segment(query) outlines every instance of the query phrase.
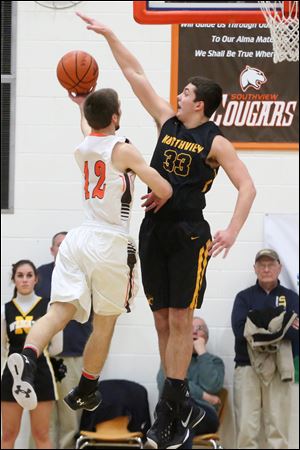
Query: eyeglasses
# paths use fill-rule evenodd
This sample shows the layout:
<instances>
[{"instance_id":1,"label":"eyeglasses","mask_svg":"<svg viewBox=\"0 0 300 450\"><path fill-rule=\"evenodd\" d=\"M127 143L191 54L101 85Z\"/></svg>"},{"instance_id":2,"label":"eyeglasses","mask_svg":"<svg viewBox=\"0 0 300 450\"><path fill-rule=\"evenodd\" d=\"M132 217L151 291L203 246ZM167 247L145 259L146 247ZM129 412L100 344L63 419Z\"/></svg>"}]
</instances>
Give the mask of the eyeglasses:
<instances>
[{"instance_id":1,"label":"eyeglasses","mask_svg":"<svg viewBox=\"0 0 300 450\"><path fill-rule=\"evenodd\" d=\"M207 332L207 330L205 326L201 325L194 327L193 328L194 331L199 331L201 330Z\"/></svg>"},{"instance_id":2,"label":"eyeglasses","mask_svg":"<svg viewBox=\"0 0 300 450\"><path fill-rule=\"evenodd\" d=\"M267 263L263 263L257 262L256 265L257 269L260 270L273 270L278 267L278 262L274 261L274 262Z\"/></svg>"}]
</instances>

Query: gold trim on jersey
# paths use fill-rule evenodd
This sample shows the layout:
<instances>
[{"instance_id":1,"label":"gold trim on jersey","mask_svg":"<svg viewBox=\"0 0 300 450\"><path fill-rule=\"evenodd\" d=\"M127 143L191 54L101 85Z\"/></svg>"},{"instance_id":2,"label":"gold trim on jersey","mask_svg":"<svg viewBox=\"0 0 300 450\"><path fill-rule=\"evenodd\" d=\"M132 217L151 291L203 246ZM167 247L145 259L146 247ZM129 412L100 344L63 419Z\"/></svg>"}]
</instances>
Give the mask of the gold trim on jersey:
<instances>
[{"instance_id":1,"label":"gold trim on jersey","mask_svg":"<svg viewBox=\"0 0 300 450\"><path fill-rule=\"evenodd\" d=\"M208 180L205 184L201 192L203 193L207 192L208 188L208 187L214 180L217 175L217 170L215 169L213 169L214 173L214 177Z\"/></svg>"},{"instance_id":2,"label":"gold trim on jersey","mask_svg":"<svg viewBox=\"0 0 300 450\"><path fill-rule=\"evenodd\" d=\"M197 304L199 293L201 289L205 272L206 267L208 262L208 253L210 246L211 242L210 238L203 247L202 246L199 253L196 283L192 301L189 306L190 309L195 309L197 306Z\"/></svg>"},{"instance_id":3,"label":"gold trim on jersey","mask_svg":"<svg viewBox=\"0 0 300 450\"><path fill-rule=\"evenodd\" d=\"M17 299L15 298L11 301L13 302L15 306L22 315L25 318L36 306L42 299L42 297L37 297L37 299L36 301L27 312L24 312L21 307L17 302Z\"/></svg>"},{"instance_id":4,"label":"gold trim on jersey","mask_svg":"<svg viewBox=\"0 0 300 450\"><path fill-rule=\"evenodd\" d=\"M57 384L53 367L51 362L49 353L47 349L44 349L43 353L45 357L49 370L51 375L53 386L55 398L55 400L59 400L59 395L57 387Z\"/></svg>"}]
</instances>

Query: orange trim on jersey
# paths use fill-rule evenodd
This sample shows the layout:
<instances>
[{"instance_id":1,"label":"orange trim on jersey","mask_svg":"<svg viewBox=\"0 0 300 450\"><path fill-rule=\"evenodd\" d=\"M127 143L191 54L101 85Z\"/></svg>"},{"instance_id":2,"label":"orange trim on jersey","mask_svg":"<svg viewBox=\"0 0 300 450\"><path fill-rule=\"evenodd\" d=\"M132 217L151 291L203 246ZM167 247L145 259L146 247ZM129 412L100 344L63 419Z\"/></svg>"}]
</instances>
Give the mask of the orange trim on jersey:
<instances>
[{"instance_id":1,"label":"orange trim on jersey","mask_svg":"<svg viewBox=\"0 0 300 450\"><path fill-rule=\"evenodd\" d=\"M197 275L196 284L194 292L192 301L189 307L191 309L195 309L197 306L198 296L202 286L204 274L205 274L205 270L208 262L208 253L211 241L209 240L208 240L205 245L206 246L201 247L199 254L198 263Z\"/></svg>"},{"instance_id":2,"label":"orange trim on jersey","mask_svg":"<svg viewBox=\"0 0 300 450\"><path fill-rule=\"evenodd\" d=\"M108 134L93 132L92 131L89 135L89 136L93 136L104 137L109 136Z\"/></svg>"},{"instance_id":3,"label":"orange trim on jersey","mask_svg":"<svg viewBox=\"0 0 300 450\"><path fill-rule=\"evenodd\" d=\"M24 318L34 309L37 304L41 301L42 297L38 297L36 301L29 310L30 311L24 312L21 307L17 302L17 300L15 297L12 301L18 310L22 315Z\"/></svg>"}]
</instances>

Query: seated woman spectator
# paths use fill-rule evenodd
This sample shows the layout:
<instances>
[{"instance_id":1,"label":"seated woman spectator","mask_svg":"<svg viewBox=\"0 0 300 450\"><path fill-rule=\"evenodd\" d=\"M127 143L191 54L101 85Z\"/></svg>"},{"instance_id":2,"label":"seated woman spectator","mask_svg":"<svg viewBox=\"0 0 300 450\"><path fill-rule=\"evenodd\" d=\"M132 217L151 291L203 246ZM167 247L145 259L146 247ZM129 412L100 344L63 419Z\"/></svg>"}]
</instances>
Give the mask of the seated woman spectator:
<instances>
[{"instance_id":1,"label":"seated woman spectator","mask_svg":"<svg viewBox=\"0 0 300 450\"><path fill-rule=\"evenodd\" d=\"M221 358L208 352L206 348L209 336L209 330L204 320L199 317L194 317L193 322L193 352L191 361L188 370L187 376L190 394L193 401L197 403L206 413L203 419L190 431L190 435L188 439L180 448L184 448L188 449L192 448L192 440L195 435L210 433L214 433L218 430L219 424L217 409L221 401L217 395L223 386L225 370L224 364ZM158 388L161 393L164 384L165 376L161 366L157 376Z\"/></svg>"},{"instance_id":2,"label":"seated woman spectator","mask_svg":"<svg viewBox=\"0 0 300 450\"><path fill-rule=\"evenodd\" d=\"M36 267L30 260L21 260L12 265L12 274L11 279L15 285L13 299L5 304L1 320L1 340L2 354L21 353L27 334L35 321L47 312L48 300L37 296L34 291L35 286L38 280ZM53 401L57 399L55 378L49 355L54 355L62 351L62 333L60 332L53 339L48 349L45 349L37 363L36 389L38 405L35 410L30 411L31 432L37 448L53 449L49 437L49 428L51 412L53 405ZM16 402L12 394L13 380L6 363L5 365L1 381L2 438L1 443L1 449L13 449L19 432L23 412L23 408ZM12 370L18 371L19 367L15 366ZM18 390L18 385L14 385L14 391Z\"/></svg>"}]
</instances>

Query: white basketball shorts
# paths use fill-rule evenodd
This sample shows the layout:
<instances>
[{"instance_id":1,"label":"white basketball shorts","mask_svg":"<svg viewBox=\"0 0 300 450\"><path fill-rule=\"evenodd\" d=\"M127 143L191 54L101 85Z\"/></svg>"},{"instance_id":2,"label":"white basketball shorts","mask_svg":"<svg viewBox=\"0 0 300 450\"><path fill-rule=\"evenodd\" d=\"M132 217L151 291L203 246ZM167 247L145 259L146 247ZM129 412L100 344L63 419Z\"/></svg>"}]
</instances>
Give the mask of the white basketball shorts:
<instances>
[{"instance_id":1,"label":"white basketball shorts","mask_svg":"<svg viewBox=\"0 0 300 450\"><path fill-rule=\"evenodd\" d=\"M51 303L58 302L69 302L75 305L77 310L73 319L83 323L87 321L92 308L95 313L101 315L118 315L126 311L130 312L130 306L138 290L137 267L137 255L135 242L130 236L116 232L83 225L69 232L60 247L56 260L52 278Z\"/></svg>"}]
</instances>

